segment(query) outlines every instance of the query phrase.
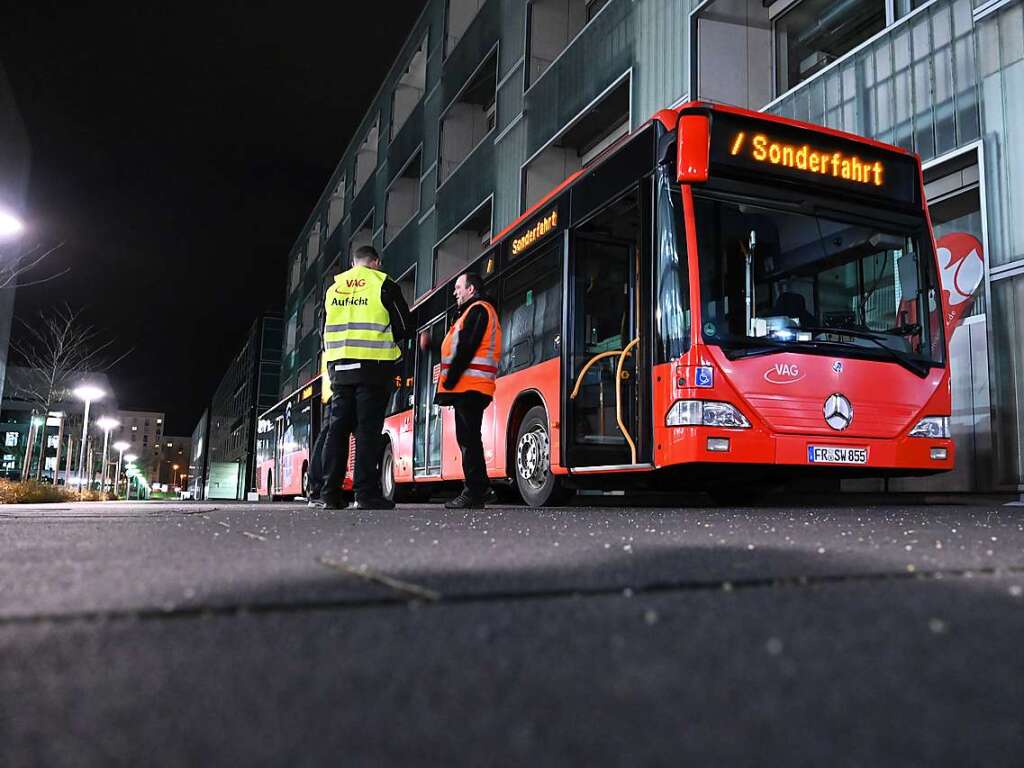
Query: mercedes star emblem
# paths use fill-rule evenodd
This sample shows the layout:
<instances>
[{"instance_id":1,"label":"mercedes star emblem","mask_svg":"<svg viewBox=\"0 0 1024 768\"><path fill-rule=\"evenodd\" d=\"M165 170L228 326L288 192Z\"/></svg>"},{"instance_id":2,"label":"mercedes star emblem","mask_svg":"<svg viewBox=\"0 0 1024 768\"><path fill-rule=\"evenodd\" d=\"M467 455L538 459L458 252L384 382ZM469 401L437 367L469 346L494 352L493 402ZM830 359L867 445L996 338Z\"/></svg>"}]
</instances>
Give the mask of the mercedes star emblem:
<instances>
[{"instance_id":1,"label":"mercedes star emblem","mask_svg":"<svg viewBox=\"0 0 1024 768\"><path fill-rule=\"evenodd\" d=\"M852 421L854 412L852 405L849 400L840 394L836 393L828 397L825 401L823 411L825 420L828 425L835 430L839 431L846 430Z\"/></svg>"}]
</instances>

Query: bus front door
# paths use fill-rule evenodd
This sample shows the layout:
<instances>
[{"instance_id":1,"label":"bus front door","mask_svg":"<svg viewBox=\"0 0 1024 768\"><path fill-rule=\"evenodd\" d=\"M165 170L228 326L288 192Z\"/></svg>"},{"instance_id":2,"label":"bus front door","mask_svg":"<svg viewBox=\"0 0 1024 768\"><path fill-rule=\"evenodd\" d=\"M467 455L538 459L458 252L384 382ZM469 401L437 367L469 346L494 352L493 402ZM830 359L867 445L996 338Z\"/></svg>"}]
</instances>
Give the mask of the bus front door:
<instances>
[{"instance_id":1,"label":"bus front door","mask_svg":"<svg viewBox=\"0 0 1024 768\"><path fill-rule=\"evenodd\" d=\"M572 244L568 272L566 340L563 362L564 409L561 436L564 465L574 469L633 466L646 461L640 439L642 427L639 384L643 377L637 377L637 361L641 356L638 332L637 289L638 253L635 241L575 233Z\"/></svg>"},{"instance_id":2,"label":"bus front door","mask_svg":"<svg viewBox=\"0 0 1024 768\"><path fill-rule=\"evenodd\" d=\"M414 403L413 470L415 477L439 477L441 473L442 431L442 419L441 408L433 403L440 375L441 346L446 330L444 316L419 331L427 334L430 343L428 349L417 348Z\"/></svg>"}]
</instances>

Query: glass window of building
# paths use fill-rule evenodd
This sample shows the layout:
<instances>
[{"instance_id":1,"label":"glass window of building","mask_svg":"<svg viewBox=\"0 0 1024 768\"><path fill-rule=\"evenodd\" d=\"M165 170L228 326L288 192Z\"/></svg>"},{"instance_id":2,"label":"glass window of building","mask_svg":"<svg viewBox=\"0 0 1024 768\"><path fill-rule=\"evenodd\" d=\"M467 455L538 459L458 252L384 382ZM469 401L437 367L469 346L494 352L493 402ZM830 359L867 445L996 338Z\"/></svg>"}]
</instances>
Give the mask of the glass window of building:
<instances>
[{"instance_id":1,"label":"glass window of building","mask_svg":"<svg viewBox=\"0 0 1024 768\"><path fill-rule=\"evenodd\" d=\"M376 168L378 153L379 127L379 116L374 121L356 154L354 184L354 195L358 195Z\"/></svg>"},{"instance_id":2,"label":"glass window of building","mask_svg":"<svg viewBox=\"0 0 1024 768\"><path fill-rule=\"evenodd\" d=\"M776 59L775 78L775 94L782 94L813 75L884 28L886 24L886 0L801 0L775 19L772 24Z\"/></svg>"},{"instance_id":3,"label":"glass window of building","mask_svg":"<svg viewBox=\"0 0 1024 768\"><path fill-rule=\"evenodd\" d=\"M416 267L414 264L411 268L398 277L396 281L407 303L411 306L414 301L416 292Z\"/></svg>"},{"instance_id":4,"label":"glass window of building","mask_svg":"<svg viewBox=\"0 0 1024 768\"><path fill-rule=\"evenodd\" d=\"M528 86L536 81L594 16L607 4L609 0L531 0L528 6L527 35Z\"/></svg>"},{"instance_id":5,"label":"glass window of building","mask_svg":"<svg viewBox=\"0 0 1024 768\"><path fill-rule=\"evenodd\" d=\"M302 253L301 250L293 254L290 267L288 289L289 294L297 288L301 279L302 271Z\"/></svg>"},{"instance_id":6,"label":"glass window of building","mask_svg":"<svg viewBox=\"0 0 1024 768\"><path fill-rule=\"evenodd\" d=\"M441 118L438 172L438 185L443 184L451 174L473 151L494 128L497 79L497 49L482 64L446 110Z\"/></svg>"},{"instance_id":7,"label":"glass window of building","mask_svg":"<svg viewBox=\"0 0 1024 768\"><path fill-rule=\"evenodd\" d=\"M933 226L944 287L957 293L956 299L961 299L959 291L973 290L970 298L971 308L963 317L985 314L983 282L985 267L985 253L960 252L958 235L966 235L976 242L979 249L983 249L983 223L977 154L972 150L925 170L925 190Z\"/></svg>"},{"instance_id":8,"label":"glass window of building","mask_svg":"<svg viewBox=\"0 0 1024 768\"><path fill-rule=\"evenodd\" d=\"M372 209L364 220L353 232L350 238L349 249L349 260L354 252L360 247L368 245L372 245L373 235L373 226L374 212ZM346 269L350 266L350 262L341 265L341 269Z\"/></svg>"},{"instance_id":9,"label":"glass window of building","mask_svg":"<svg viewBox=\"0 0 1024 768\"><path fill-rule=\"evenodd\" d=\"M397 82L392 98L392 112L390 138L394 139L422 97L425 89L426 75L427 40L426 36L413 54L407 67Z\"/></svg>"},{"instance_id":10,"label":"glass window of building","mask_svg":"<svg viewBox=\"0 0 1024 768\"><path fill-rule=\"evenodd\" d=\"M443 239L435 248L434 259L434 286L442 284L452 277L456 272L469 264L486 249L490 242L492 223L492 201L489 199L480 206L457 228Z\"/></svg>"},{"instance_id":11,"label":"glass window of building","mask_svg":"<svg viewBox=\"0 0 1024 768\"><path fill-rule=\"evenodd\" d=\"M445 53L446 57L456 46L470 24L484 4L485 0L448 0L446 18Z\"/></svg>"},{"instance_id":12,"label":"glass window of building","mask_svg":"<svg viewBox=\"0 0 1024 768\"><path fill-rule=\"evenodd\" d=\"M346 176L343 174L340 180L334 188L330 197L328 212L328 228L327 237L331 235L343 219L345 214L345 194Z\"/></svg>"},{"instance_id":13,"label":"glass window of building","mask_svg":"<svg viewBox=\"0 0 1024 768\"><path fill-rule=\"evenodd\" d=\"M320 253L321 227L321 223L318 218L311 226L307 239L306 258L307 266L315 263Z\"/></svg>"},{"instance_id":14,"label":"glass window of building","mask_svg":"<svg viewBox=\"0 0 1024 768\"><path fill-rule=\"evenodd\" d=\"M618 139L628 134L630 127L630 82L627 76L622 80L586 112L580 119L563 130L560 135L524 166L522 180L521 211L525 211L570 175L592 161Z\"/></svg>"},{"instance_id":15,"label":"glass window of building","mask_svg":"<svg viewBox=\"0 0 1024 768\"><path fill-rule=\"evenodd\" d=\"M300 333L303 337L316 329L316 322L317 306L322 303L322 296L318 290L314 289L307 294L302 307L301 324L301 328Z\"/></svg>"},{"instance_id":16,"label":"glass window of building","mask_svg":"<svg viewBox=\"0 0 1024 768\"><path fill-rule=\"evenodd\" d=\"M417 152L404 167L390 185L386 196L384 242L385 247L395 237L416 214L419 210L420 194L421 152Z\"/></svg>"},{"instance_id":17,"label":"glass window of building","mask_svg":"<svg viewBox=\"0 0 1024 768\"><path fill-rule=\"evenodd\" d=\"M286 326L285 351L289 352L295 348L296 341L298 317L297 314L293 314L289 319Z\"/></svg>"}]
</instances>

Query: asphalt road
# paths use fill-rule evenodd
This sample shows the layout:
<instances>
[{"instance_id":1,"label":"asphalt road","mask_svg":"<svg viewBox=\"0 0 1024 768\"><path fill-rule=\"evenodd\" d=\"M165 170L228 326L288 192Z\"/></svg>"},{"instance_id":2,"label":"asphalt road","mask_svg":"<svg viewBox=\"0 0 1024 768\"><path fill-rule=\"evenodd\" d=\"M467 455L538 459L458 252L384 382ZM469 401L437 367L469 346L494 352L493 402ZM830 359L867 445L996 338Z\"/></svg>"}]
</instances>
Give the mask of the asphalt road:
<instances>
[{"instance_id":1,"label":"asphalt road","mask_svg":"<svg viewBox=\"0 0 1024 768\"><path fill-rule=\"evenodd\" d=\"M293 504L169 503L0 507L0 765L472 765L655 765L1024 766L1024 508L996 500L954 504L870 504L847 496L834 504L745 508L586 506L544 511L503 505L480 512L448 512L438 506L403 505L393 512L324 512Z\"/></svg>"}]
</instances>

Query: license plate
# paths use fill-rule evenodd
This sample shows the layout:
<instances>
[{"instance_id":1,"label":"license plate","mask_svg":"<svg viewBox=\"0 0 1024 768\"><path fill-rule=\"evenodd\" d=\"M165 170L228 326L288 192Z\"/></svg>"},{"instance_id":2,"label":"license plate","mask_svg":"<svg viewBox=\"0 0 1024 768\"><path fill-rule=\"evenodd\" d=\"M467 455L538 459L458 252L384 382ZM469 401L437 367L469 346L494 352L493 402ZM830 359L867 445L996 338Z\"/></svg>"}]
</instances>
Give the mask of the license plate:
<instances>
[{"instance_id":1,"label":"license plate","mask_svg":"<svg viewBox=\"0 0 1024 768\"><path fill-rule=\"evenodd\" d=\"M868 458L868 448L819 446L808 445L808 463L833 464L867 464Z\"/></svg>"}]
</instances>

